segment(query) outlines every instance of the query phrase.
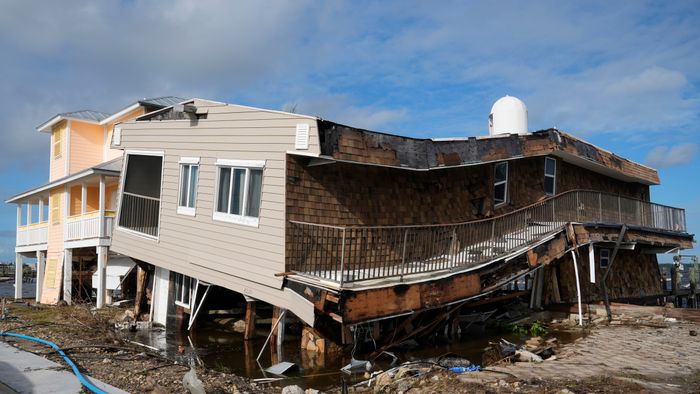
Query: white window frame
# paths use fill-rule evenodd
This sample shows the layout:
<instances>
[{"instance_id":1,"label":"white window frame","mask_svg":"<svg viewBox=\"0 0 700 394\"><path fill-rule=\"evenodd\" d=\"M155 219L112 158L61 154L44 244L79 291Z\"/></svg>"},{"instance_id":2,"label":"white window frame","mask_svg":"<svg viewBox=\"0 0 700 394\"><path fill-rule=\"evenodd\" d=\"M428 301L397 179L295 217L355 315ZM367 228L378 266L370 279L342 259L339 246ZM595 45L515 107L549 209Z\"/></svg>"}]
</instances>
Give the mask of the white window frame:
<instances>
[{"instance_id":1,"label":"white window frame","mask_svg":"<svg viewBox=\"0 0 700 394\"><path fill-rule=\"evenodd\" d=\"M120 231L131 234L138 237L154 241L159 242L163 206L162 202L163 190L164 153L165 151L135 150L126 149L124 152L121 175L119 178L119 189L120 197L124 190L125 181L128 165L129 155L136 155L157 156L161 157L161 168L160 201L158 225L158 234L154 236L123 227L119 225L121 213L121 198L117 203L117 212L114 223L114 228Z\"/></svg>"},{"instance_id":2,"label":"white window frame","mask_svg":"<svg viewBox=\"0 0 700 394\"><path fill-rule=\"evenodd\" d=\"M186 275L175 272L174 280L175 284L174 289L174 303L179 306L189 309L191 308L192 300L193 284L195 279ZM189 294L188 298L190 303L185 303L181 301L183 299L184 291L187 291ZM188 287L185 287L184 284L185 278L189 278L190 282ZM181 280L182 284L180 287L180 294L177 293L179 280Z\"/></svg>"},{"instance_id":3,"label":"white window frame","mask_svg":"<svg viewBox=\"0 0 700 394\"><path fill-rule=\"evenodd\" d=\"M498 207L503 205L508 202L508 189L509 167L509 163L506 161L500 162L495 163L493 172L494 176L493 191L494 207ZM500 165L505 165L506 170L504 175L506 175L505 180L497 182L495 178L496 172L496 168ZM500 184L505 184L504 191L504 198L502 202L496 202L496 194L495 196L497 186L502 185Z\"/></svg>"},{"instance_id":4,"label":"white window frame","mask_svg":"<svg viewBox=\"0 0 700 394\"><path fill-rule=\"evenodd\" d=\"M181 157L179 161L180 176L177 199L177 213L183 215L192 216L196 216L196 205L199 182L200 158L198 157ZM181 204L180 198L183 186L189 188L191 184L192 168L196 166L198 168L197 175L197 180L195 186L193 207L179 205ZM184 166L189 166L188 183L187 185L183 185L183 176ZM189 204L190 190L188 190L187 197L188 201L185 203Z\"/></svg>"},{"instance_id":5,"label":"white window frame","mask_svg":"<svg viewBox=\"0 0 700 394\"><path fill-rule=\"evenodd\" d=\"M546 182L545 183L545 194L549 196L553 196L556 195L556 169L557 163L556 159L555 159L551 157L546 157L545 160L544 173L545 181L547 177L548 178L552 178L552 182L553 188L552 192L550 194L546 189ZM547 162L551 160L554 164L553 165L554 173L552 174L548 174L547 171Z\"/></svg>"},{"instance_id":6,"label":"white window frame","mask_svg":"<svg viewBox=\"0 0 700 394\"><path fill-rule=\"evenodd\" d=\"M264 171L266 160L240 160L218 159L216 163L215 194L212 219L214 220L254 227L259 227L259 217L246 216L245 214L248 208L248 189L251 169L258 169L263 171L263 180L264 178ZM235 169L241 169L245 170L245 175L243 189L243 199L242 203L244 214L240 215L220 212L217 211L218 205L220 178L222 168L231 168L231 180L229 194L229 212L233 194L233 174ZM261 186L261 198L262 196L262 184Z\"/></svg>"},{"instance_id":7,"label":"white window frame","mask_svg":"<svg viewBox=\"0 0 700 394\"><path fill-rule=\"evenodd\" d=\"M599 248L599 267L602 269L606 269L609 267L610 259L610 249L605 248L601 248L600 250Z\"/></svg>"}]
</instances>

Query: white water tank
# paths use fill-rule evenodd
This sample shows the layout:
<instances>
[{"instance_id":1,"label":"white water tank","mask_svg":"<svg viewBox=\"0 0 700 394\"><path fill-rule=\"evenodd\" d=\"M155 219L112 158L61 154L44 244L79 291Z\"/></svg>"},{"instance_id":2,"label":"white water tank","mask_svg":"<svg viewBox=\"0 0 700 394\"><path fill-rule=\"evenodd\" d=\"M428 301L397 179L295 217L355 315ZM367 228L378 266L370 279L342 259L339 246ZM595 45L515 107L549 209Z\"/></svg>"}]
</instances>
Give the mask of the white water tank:
<instances>
[{"instance_id":1,"label":"white water tank","mask_svg":"<svg viewBox=\"0 0 700 394\"><path fill-rule=\"evenodd\" d=\"M517 134L524 134L528 133L528 115L527 108L523 101L515 97L505 96L496 101L492 107L489 117L489 135L506 134L516 133Z\"/></svg>"}]
</instances>

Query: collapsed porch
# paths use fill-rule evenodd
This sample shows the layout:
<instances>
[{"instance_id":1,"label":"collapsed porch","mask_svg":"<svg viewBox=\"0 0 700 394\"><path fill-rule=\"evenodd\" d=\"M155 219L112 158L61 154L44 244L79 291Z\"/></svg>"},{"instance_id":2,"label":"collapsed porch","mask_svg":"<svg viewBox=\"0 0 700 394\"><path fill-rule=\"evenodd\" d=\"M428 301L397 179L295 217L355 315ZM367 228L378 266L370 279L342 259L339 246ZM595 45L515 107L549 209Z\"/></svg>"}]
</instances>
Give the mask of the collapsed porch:
<instances>
[{"instance_id":1,"label":"collapsed porch","mask_svg":"<svg viewBox=\"0 0 700 394\"><path fill-rule=\"evenodd\" d=\"M290 221L287 285L316 304L317 313L329 316L343 324L354 324L454 304L489 293L518 278L528 274L560 259L567 253L585 246L592 248L616 243L623 225L627 229L620 241L625 248L645 255L692 247L692 235L687 234L684 210L602 192L576 190L565 193L498 217L456 224L416 226L332 226Z\"/></svg>"}]
</instances>

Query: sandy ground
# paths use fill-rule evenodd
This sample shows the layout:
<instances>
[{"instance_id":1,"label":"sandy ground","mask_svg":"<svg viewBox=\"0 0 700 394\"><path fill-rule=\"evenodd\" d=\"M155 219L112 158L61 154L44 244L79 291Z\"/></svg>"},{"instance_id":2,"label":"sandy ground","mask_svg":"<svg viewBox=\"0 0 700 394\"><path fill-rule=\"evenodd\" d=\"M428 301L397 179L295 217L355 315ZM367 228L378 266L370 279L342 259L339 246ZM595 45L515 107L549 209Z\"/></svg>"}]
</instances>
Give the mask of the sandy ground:
<instances>
[{"instance_id":1,"label":"sandy ground","mask_svg":"<svg viewBox=\"0 0 700 394\"><path fill-rule=\"evenodd\" d=\"M439 368L423 370L420 378L409 373L399 378L379 380L369 387L363 386L354 388L356 392L417 393L430 393L453 392L457 393L488 392L508 393L512 392L535 393L616 393L638 392L645 393L700 393L700 337L692 334L700 333L700 324L689 322L661 321L615 321L611 324L599 324L589 329L588 335L557 349L555 358L541 363L504 363L486 368L481 372L456 374Z\"/></svg>"}]
</instances>

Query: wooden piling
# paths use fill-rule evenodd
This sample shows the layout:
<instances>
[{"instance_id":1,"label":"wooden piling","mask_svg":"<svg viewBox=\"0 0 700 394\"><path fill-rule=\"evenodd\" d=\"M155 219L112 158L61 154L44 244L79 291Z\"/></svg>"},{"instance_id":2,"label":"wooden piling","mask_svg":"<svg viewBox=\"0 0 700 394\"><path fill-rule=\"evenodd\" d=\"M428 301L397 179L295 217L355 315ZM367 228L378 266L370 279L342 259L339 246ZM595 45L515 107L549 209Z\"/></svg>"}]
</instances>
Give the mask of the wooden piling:
<instances>
[{"instance_id":1,"label":"wooden piling","mask_svg":"<svg viewBox=\"0 0 700 394\"><path fill-rule=\"evenodd\" d=\"M141 308L145 297L146 291L145 292L147 281L147 271L140 266L137 266L137 278L136 293L134 309L134 315L136 320L138 320L141 313Z\"/></svg>"},{"instance_id":2,"label":"wooden piling","mask_svg":"<svg viewBox=\"0 0 700 394\"><path fill-rule=\"evenodd\" d=\"M248 301L247 303L246 310L245 323L244 340L248 341L254 337L255 328L256 312L256 301Z\"/></svg>"}]
</instances>

